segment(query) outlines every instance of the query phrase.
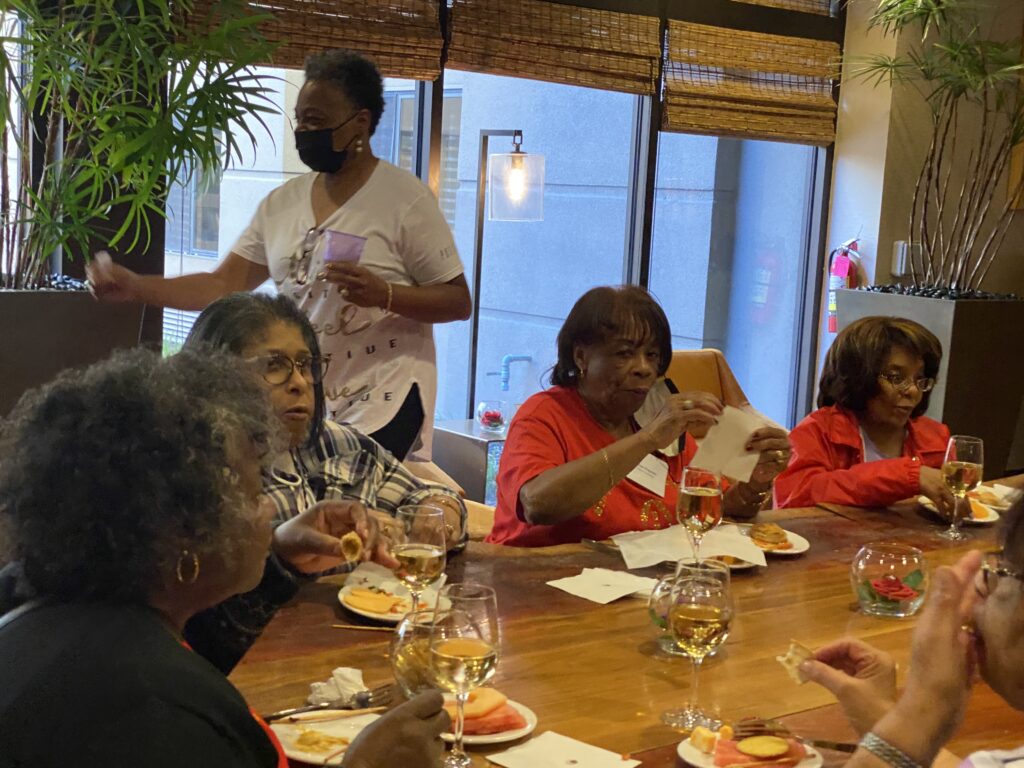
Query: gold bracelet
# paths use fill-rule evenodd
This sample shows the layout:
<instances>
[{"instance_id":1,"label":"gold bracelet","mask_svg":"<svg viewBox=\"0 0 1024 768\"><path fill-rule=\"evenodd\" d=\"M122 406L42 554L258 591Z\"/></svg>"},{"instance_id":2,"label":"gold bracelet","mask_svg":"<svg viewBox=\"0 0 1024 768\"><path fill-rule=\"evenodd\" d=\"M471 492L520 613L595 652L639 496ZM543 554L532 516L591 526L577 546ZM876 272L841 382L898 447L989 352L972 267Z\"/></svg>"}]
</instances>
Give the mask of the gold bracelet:
<instances>
[{"instance_id":1,"label":"gold bracelet","mask_svg":"<svg viewBox=\"0 0 1024 768\"><path fill-rule=\"evenodd\" d=\"M601 454L604 460L607 470L608 474L609 488L613 488L616 484L612 471L610 460L607 454L606 449L602 448L601 450Z\"/></svg>"},{"instance_id":2,"label":"gold bracelet","mask_svg":"<svg viewBox=\"0 0 1024 768\"><path fill-rule=\"evenodd\" d=\"M743 499L745 504L752 506L756 505L759 508L763 506L767 500L771 497L773 488L771 484L763 491L755 491L749 483L741 483L736 487L746 487L755 494L755 498L752 499L748 498ZM745 496L745 492L740 494Z\"/></svg>"},{"instance_id":3,"label":"gold bracelet","mask_svg":"<svg viewBox=\"0 0 1024 768\"><path fill-rule=\"evenodd\" d=\"M386 282L387 297L385 306L383 308L386 313L391 311L391 309L393 298L393 287L390 282Z\"/></svg>"}]
</instances>

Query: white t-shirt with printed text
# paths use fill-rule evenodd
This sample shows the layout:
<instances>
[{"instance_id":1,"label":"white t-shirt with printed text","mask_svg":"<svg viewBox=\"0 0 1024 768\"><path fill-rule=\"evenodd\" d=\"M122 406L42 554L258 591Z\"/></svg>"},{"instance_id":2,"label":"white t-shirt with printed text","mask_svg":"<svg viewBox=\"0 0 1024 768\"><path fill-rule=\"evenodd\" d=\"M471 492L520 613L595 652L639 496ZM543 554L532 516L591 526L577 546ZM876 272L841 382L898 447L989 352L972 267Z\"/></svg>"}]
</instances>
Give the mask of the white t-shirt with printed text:
<instances>
[{"instance_id":1,"label":"white t-shirt with printed text","mask_svg":"<svg viewBox=\"0 0 1024 768\"><path fill-rule=\"evenodd\" d=\"M367 435L383 427L393 419L413 384L418 383L425 413L424 428L411 453L420 459L429 459L436 392L436 366L432 324L412 320L379 308L358 307L342 298L337 285L315 279L323 267L327 238L324 234L306 236L315 225L311 194L315 171L293 178L263 198L251 222L231 250L251 262L265 265L280 292L294 299L308 315L318 335L323 354L332 356L324 383L329 418L352 425ZM334 231L357 237L344 239L362 250L357 263L389 282L407 286L434 285L451 281L464 272L450 229L428 187L415 176L380 159L371 176L355 194L316 228L318 232ZM307 265L302 260L304 243L313 244Z\"/></svg>"}]
</instances>

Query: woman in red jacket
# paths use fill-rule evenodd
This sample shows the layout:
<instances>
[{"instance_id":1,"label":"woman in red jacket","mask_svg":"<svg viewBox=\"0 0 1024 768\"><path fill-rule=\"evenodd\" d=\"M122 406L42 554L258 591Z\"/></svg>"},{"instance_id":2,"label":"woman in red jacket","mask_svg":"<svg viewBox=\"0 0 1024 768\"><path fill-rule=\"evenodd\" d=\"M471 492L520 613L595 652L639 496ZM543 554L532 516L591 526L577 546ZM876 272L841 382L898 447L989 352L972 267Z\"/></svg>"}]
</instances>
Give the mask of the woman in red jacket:
<instances>
[{"instance_id":1,"label":"woman in red jacket","mask_svg":"<svg viewBox=\"0 0 1024 768\"><path fill-rule=\"evenodd\" d=\"M944 514L952 513L955 499L943 483L940 470L949 436L948 427L923 415L936 380L942 353L940 341L928 330L912 320L886 317L866 317L851 324L839 334L827 354L819 386L818 407L789 434L792 452L787 469L776 479L774 490L777 507L811 506L822 502L878 508L921 493L930 498Z\"/></svg>"}]
</instances>

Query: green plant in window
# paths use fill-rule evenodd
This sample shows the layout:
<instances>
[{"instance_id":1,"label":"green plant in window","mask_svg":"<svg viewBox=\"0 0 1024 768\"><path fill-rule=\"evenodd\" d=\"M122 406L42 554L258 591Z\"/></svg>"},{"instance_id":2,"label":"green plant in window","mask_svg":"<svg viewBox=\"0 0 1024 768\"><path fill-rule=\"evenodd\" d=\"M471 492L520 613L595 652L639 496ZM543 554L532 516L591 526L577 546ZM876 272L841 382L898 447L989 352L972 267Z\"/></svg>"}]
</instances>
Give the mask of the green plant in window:
<instances>
[{"instance_id":1,"label":"green plant in window","mask_svg":"<svg viewBox=\"0 0 1024 768\"><path fill-rule=\"evenodd\" d=\"M932 120L927 153L917 175L907 240L920 245L920 255L911 258L911 272L915 285L936 288L938 295L954 297L979 289L997 254L1016 212L1014 203L1024 192L1024 176L1007 181L1014 150L1024 142L1024 92L1020 86L1024 62L1019 28L1006 41L987 38L979 11L987 6L974 0L879 0L869 24L909 41L904 53L894 56L876 55L859 62L855 74L874 82L916 88L927 105ZM1010 186L1005 203L999 197Z\"/></svg>"},{"instance_id":2,"label":"green plant in window","mask_svg":"<svg viewBox=\"0 0 1024 768\"><path fill-rule=\"evenodd\" d=\"M124 250L149 243L151 215L161 215L168 181L226 165L254 145L265 116L277 111L253 66L269 60L273 47L258 30L268 16L253 13L248 2L232 0L6 0L0 56L0 132L5 156L16 148L21 160L13 170L5 162L0 176L0 288L34 288L48 271L49 257L60 249L74 256L87 256L92 248L110 246ZM34 131L42 172L33 180L29 158Z\"/></svg>"}]
</instances>

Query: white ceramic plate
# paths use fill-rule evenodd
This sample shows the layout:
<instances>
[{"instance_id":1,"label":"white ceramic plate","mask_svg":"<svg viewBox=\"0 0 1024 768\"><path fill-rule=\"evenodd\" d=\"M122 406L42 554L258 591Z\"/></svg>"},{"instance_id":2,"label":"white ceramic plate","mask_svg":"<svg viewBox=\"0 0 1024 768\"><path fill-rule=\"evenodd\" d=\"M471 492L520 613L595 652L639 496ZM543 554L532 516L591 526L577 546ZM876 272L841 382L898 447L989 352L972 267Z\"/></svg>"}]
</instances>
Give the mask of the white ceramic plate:
<instances>
[{"instance_id":1,"label":"white ceramic plate","mask_svg":"<svg viewBox=\"0 0 1024 768\"><path fill-rule=\"evenodd\" d=\"M981 518L977 518L972 515L963 519L960 524L973 525L990 525L996 522L1000 519L999 513L989 505L981 504L989 513L987 517ZM920 496L916 498L920 505L928 509L932 512L938 514L937 509L932 501L928 497Z\"/></svg>"},{"instance_id":2,"label":"white ceramic plate","mask_svg":"<svg viewBox=\"0 0 1024 768\"><path fill-rule=\"evenodd\" d=\"M789 549L780 550L762 549L766 555L789 556L802 554L806 552L810 549L810 544L807 539L791 531L785 530L788 540L791 545ZM738 526L749 535L751 524L743 524ZM755 544L757 544L756 540L752 539Z\"/></svg>"},{"instance_id":3,"label":"white ceramic plate","mask_svg":"<svg viewBox=\"0 0 1024 768\"><path fill-rule=\"evenodd\" d=\"M492 734L480 735L464 735L463 742L466 746L475 745L485 745L503 743L521 738L533 732L539 722L534 712L525 706L510 699L507 703L521 714L526 721L526 727ZM442 733L441 738L450 744L455 740L452 733Z\"/></svg>"},{"instance_id":4,"label":"white ceramic plate","mask_svg":"<svg viewBox=\"0 0 1024 768\"><path fill-rule=\"evenodd\" d=\"M347 610L360 616L384 623L398 624L401 620L411 609L411 597L405 587L395 587L393 592L388 590L389 595L405 596L392 613L381 613L366 611L351 605L346 601L346 597L353 589L366 586L361 584L346 584L338 593L339 602ZM436 604L442 609L450 608L450 602L445 597L439 600L436 590L428 589L421 594L420 599L421 606L432 606Z\"/></svg>"},{"instance_id":5,"label":"white ceramic plate","mask_svg":"<svg viewBox=\"0 0 1024 768\"><path fill-rule=\"evenodd\" d=\"M683 740L677 747L677 754L684 762L697 768L715 768L713 756L700 751L687 740ZM823 759L820 753L812 747L804 745L808 756L793 768L820 768L823 764Z\"/></svg>"},{"instance_id":6,"label":"white ceramic plate","mask_svg":"<svg viewBox=\"0 0 1024 768\"><path fill-rule=\"evenodd\" d=\"M735 571L746 570L758 567L758 564L743 560L739 560L736 562L728 563L728 566L731 571ZM720 556L715 555L705 559L718 560ZM694 562L692 556L686 560L691 564ZM642 596L649 597L650 589ZM667 563L674 567L675 563Z\"/></svg>"},{"instance_id":7,"label":"white ceramic plate","mask_svg":"<svg viewBox=\"0 0 1024 768\"><path fill-rule=\"evenodd\" d=\"M358 735L360 731L379 717L376 713L321 721L317 719L343 712L332 709L295 715L296 722L275 721L270 726L280 741L287 757L291 759L315 765L341 765L345 755L344 751L327 760L326 755L330 755L333 750L319 753L306 751L296 746L295 741L304 729L312 729L330 736L353 739Z\"/></svg>"}]
</instances>

